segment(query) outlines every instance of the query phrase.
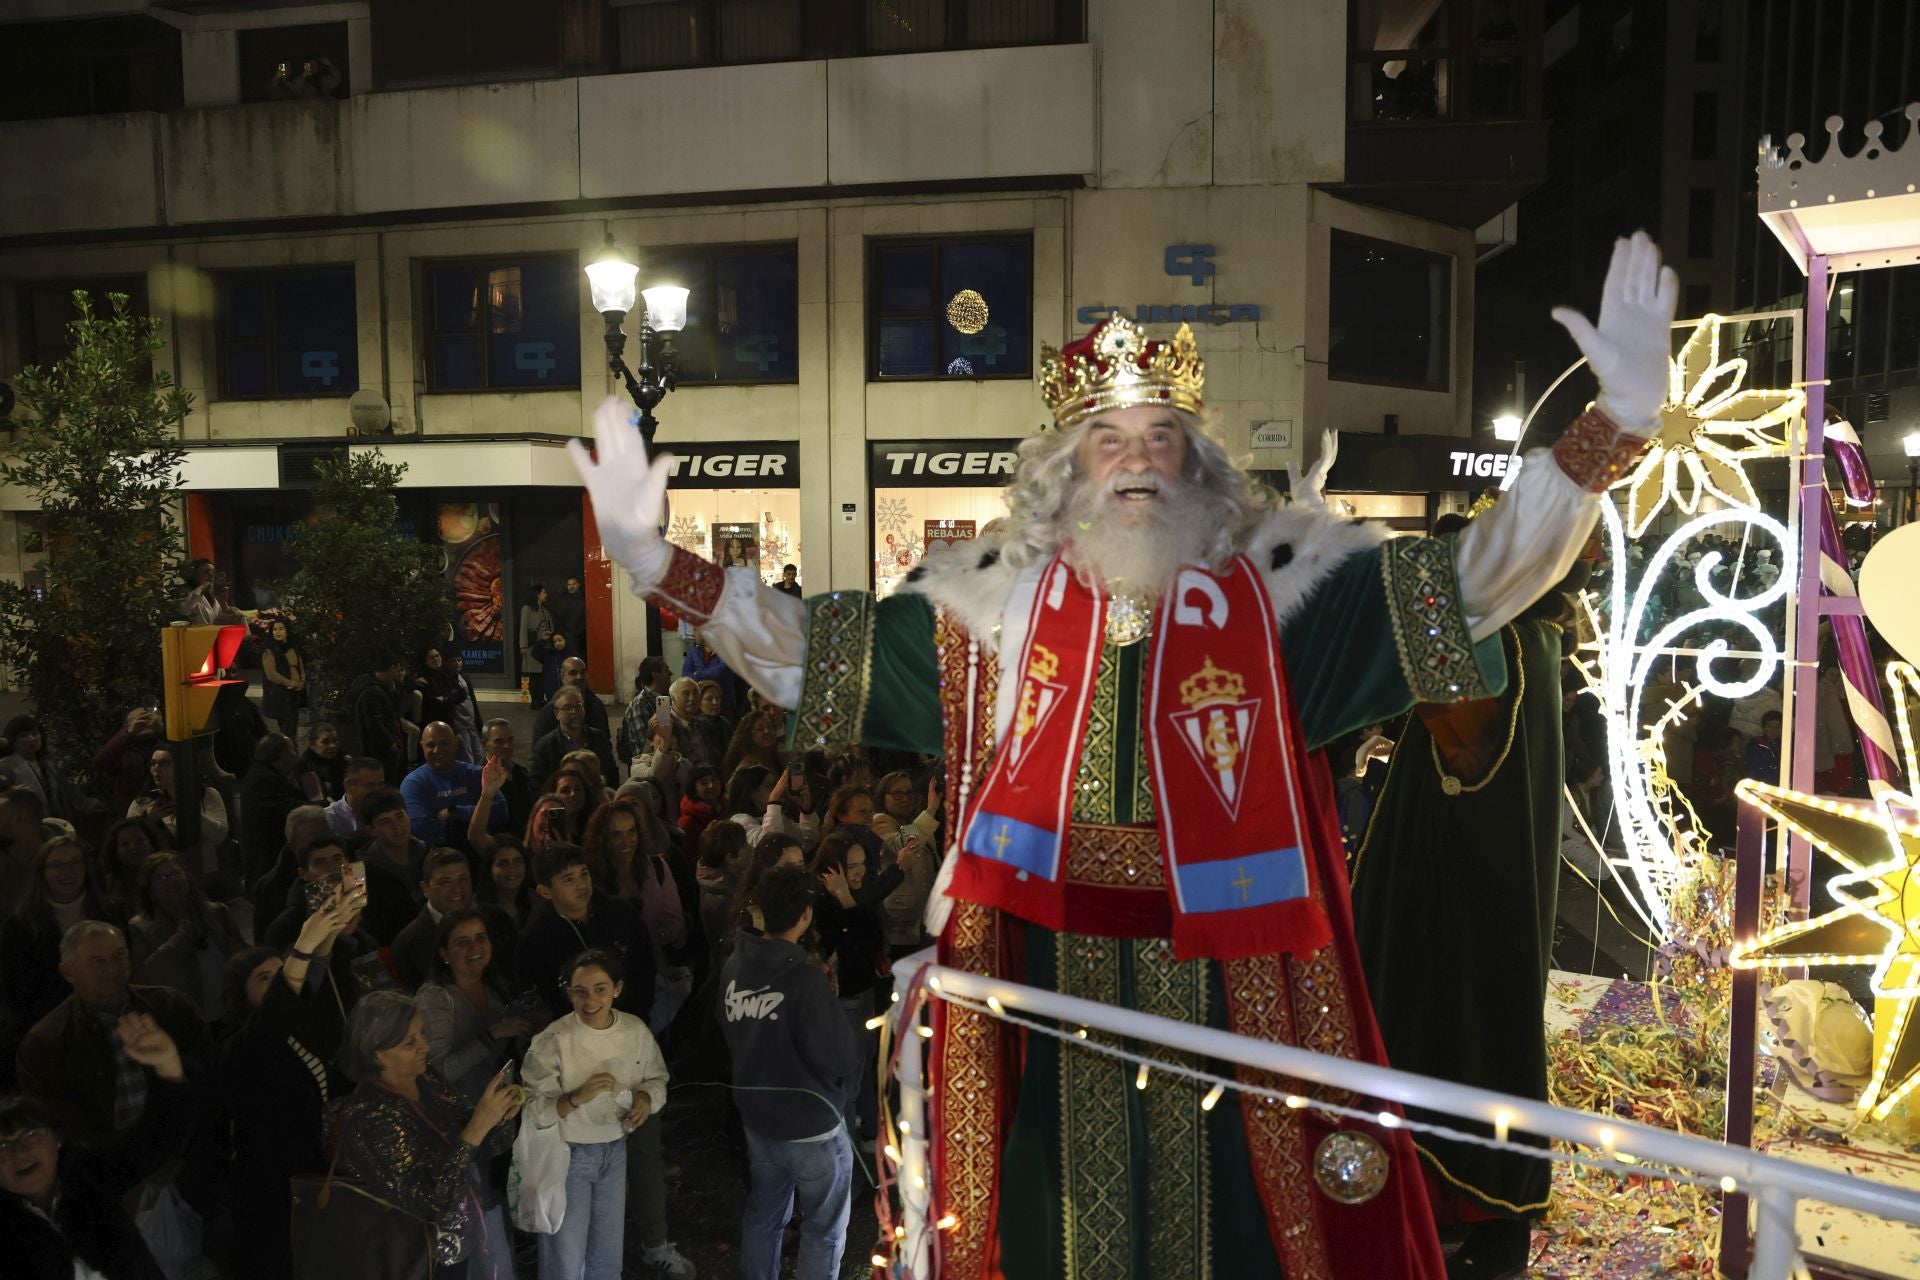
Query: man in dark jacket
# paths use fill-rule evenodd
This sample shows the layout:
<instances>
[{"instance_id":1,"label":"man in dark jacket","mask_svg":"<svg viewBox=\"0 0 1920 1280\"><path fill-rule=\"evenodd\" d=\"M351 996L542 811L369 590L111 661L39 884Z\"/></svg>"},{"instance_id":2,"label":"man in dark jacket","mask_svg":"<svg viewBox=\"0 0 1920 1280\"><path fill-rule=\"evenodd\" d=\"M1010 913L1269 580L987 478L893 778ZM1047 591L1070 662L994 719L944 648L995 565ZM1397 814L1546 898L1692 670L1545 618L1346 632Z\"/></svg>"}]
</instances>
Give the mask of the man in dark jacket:
<instances>
[{"instance_id":1,"label":"man in dark jacket","mask_svg":"<svg viewBox=\"0 0 1920 1280\"><path fill-rule=\"evenodd\" d=\"M590 946L611 948L622 956L627 975L615 1007L646 1021L654 1001L656 966L650 936L638 908L610 890L596 893L583 851L576 845L552 845L539 855L535 865L536 891L553 909L535 913L520 938L515 967L517 987L535 989L556 1017L572 1010L562 983L567 962Z\"/></svg>"},{"instance_id":2,"label":"man in dark jacket","mask_svg":"<svg viewBox=\"0 0 1920 1280\"><path fill-rule=\"evenodd\" d=\"M742 1273L751 1279L778 1274L783 1230L797 1200L802 1217L796 1276L838 1276L851 1201L853 1150L844 1118L852 1109L862 1062L860 1047L827 980L797 943L811 926L818 885L801 867L789 866L767 872L754 892L765 930L761 936L742 930L720 977L720 1019L733 1063L734 1099L746 1131L752 1180L742 1228Z\"/></svg>"},{"instance_id":3,"label":"man in dark jacket","mask_svg":"<svg viewBox=\"0 0 1920 1280\"><path fill-rule=\"evenodd\" d=\"M561 662L561 687L578 689L584 697L587 725L611 736L609 715L605 701L593 693L589 687L587 665L583 658L571 655ZM532 735L533 741L537 743L557 727L557 710L550 700L536 715Z\"/></svg>"},{"instance_id":4,"label":"man in dark jacket","mask_svg":"<svg viewBox=\"0 0 1920 1280\"><path fill-rule=\"evenodd\" d=\"M545 786L568 751L592 750L601 761L602 782L609 787L617 787L620 781L610 741L604 731L595 729L586 723L586 697L579 689L568 687L557 691L550 704L555 710L557 728L537 741L533 752L533 775L538 785Z\"/></svg>"},{"instance_id":5,"label":"man in dark jacket","mask_svg":"<svg viewBox=\"0 0 1920 1280\"><path fill-rule=\"evenodd\" d=\"M7 1257L7 1274L28 1277L104 1276L117 1280L162 1280L162 1273L123 1201L133 1188L163 1167L186 1143L198 1110L181 1053L170 1035L154 1019L132 1012L117 1020L108 1034L122 1046L134 1069L148 1075L147 1102L138 1121L103 1146L83 1147L75 1144L57 1112L35 1097L0 1098L0 1141L10 1150L0 1167L0 1231Z\"/></svg>"},{"instance_id":6,"label":"man in dark jacket","mask_svg":"<svg viewBox=\"0 0 1920 1280\"><path fill-rule=\"evenodd\" d=\"M130 1012L152 1018L190 1062L206 1065L211 1041L206 1027L189 999L168 988L130 985L131 961L124 938L114 925L82 920L62 938L60 970L74 992L28 1032L17 1055L20 1090L39 1100L54 1114L65 1138L83 1145L100 1146L140 1121L153 1082L147 1068L132 1054L115 1029L119 1019Z\"/></svg>"},{"instance_id":7,"label":"man in dark jacket","mask_svg":"<svg viewBox=\"0 0 1920 1280\"><path fill-rule=\"evenodd\" d=\"M298 753L292 740L278 734L267 734L256 742L252 762L239 788L240 835L245 881L249 886L270 870L284 840L287 817L295 809L307 804L306 792L293 780Z\"/></svg>"},{"instance_id":8,"label":"man in dark jacket","mask_svg":"<svg viewBox=\"0 0 1920 1280\"><path fill-rule=\"evenodd\" d=\"M509 769L509 775L499 792L507 806L507 830L516 834L524 832L530 819L533 801L537 798L536 784L527 768L515 761L516 740L512 723L503 717L487 720L482 729L482 747L486 758L499 762Z\"/></svg>"},{"instance_id":9,"label":"man in dark jacket","mask_svg":"<svg viewBox=\"0 0 1920 1280\"><path fill-rule=\"evenodd\" d=\"M381 760L388 783L397 785L404 775L405 741L395 696L405 676L404 662L396 655L381 655L373 671L356 676L346 689L345 700L348 707L354 754Z\"/></svg>"}]
</instances>

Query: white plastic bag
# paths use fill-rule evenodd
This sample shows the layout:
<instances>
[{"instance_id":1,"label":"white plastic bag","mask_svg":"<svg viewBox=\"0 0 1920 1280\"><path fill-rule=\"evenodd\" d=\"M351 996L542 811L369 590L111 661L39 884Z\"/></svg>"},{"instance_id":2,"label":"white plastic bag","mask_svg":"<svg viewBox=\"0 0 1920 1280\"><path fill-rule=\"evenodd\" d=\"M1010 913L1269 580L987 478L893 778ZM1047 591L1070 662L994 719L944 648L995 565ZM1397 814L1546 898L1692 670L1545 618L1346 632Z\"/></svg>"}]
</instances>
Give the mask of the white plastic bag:
<instances>
[{"instance_id":1,"label":"white plastic bag","mask_svg":"<svg viewBox=\"0 0 1920 1280\"><path fill-rule=\"evenodd\" d=\"M152 1181L141 1187L134 1217L136 1226L163 1273L171 1280L194 1280L205 1272L205 1264L201 1254L203 1228L199 1215L188 1206L170 1181Z\"/></svg>"},{"instance_id":2,"label":"white plastic bag","mask_svg":"<svg viewBox=\"0 0 1920 1280\"><path fill-rule=\"evenodd\" d=\"M513 1223L521 1231L538 1234L551 1234L558 1231L565 1213L566 1183L570 1165L570 1149L557 1124L542 1128L530 1122L521 1123L513 1148L507 1191Z\"/></svg>"}]
</instances>

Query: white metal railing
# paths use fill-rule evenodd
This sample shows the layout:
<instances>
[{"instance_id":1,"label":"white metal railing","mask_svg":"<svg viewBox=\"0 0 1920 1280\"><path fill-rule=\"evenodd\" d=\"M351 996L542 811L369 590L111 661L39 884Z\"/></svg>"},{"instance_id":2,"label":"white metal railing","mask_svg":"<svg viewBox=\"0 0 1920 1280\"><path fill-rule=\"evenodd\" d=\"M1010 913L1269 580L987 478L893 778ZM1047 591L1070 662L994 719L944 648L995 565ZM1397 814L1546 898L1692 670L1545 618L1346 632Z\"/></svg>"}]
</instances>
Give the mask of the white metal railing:
<instances>
[{"instance_id":1,"label":"white metal railing","mask_svg":"<svg viewBox=\"0 0 1920 1280\"><path fill-rule=\"evenodd\" d=\"M924 980L926 995L1049 1031L1039 1020L1107 1032L1292 1079L1484 1123L1501 1135L1516 1130L1606 1151L1608 1160L1587 1162L1618 1168L1621 1174L1666 1177L1648 1164L1679 1172L1681 1180L1717 1182L1721 1190L1751 1195L1759 1210L1748 1280L1787 1280L1799 1263L1796 1218L1798 1201L1810 1200L1920 1227L1920 1194L1714 1141L1248 1037L941 966L928 948L895 963L896 991L909 991L916 977ZM896 1078L900 1088L902 1241L909 1276L929 1278L934 1231L928 1222L933 1175L928 1156L924 1055L921 1038L903 1021ZM1162 1070L1257 1093L1215 1075L1161 1064ZM918 1001L897 1004L898 1017L918 1020ZM1284 1094L1291 1105L1343 1110ZM1631 1153L1633 1164L1616 1159L1620 1152Z\"/></svg>"}]
</instances>

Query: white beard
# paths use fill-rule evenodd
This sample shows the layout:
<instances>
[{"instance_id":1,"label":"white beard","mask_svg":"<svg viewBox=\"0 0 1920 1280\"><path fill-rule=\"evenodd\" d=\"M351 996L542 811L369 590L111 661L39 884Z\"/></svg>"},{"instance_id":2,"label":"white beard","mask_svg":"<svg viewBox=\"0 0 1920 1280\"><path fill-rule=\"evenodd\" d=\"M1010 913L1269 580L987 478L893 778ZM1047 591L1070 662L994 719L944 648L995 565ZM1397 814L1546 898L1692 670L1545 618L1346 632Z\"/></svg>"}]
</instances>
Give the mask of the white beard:
<instances>
[{"instance_id":1,"label":"white beard","mask_svg":"<svg viewBox=\"0 0 1920 1280\"><path fill-rule=\"evenodd\" d=\"M1169 586L1181 565L1207 561L1221 518L1204 492L1185 482L1156 476L1161 494L1160 501L1140 504L1116 496L1112 482L1099 489L1082 481L1068 505L1066 524L1072 531L1068 559L1078 571L1110 588L1121 586L1158 594Z\"/></svg>"}]
</instances>

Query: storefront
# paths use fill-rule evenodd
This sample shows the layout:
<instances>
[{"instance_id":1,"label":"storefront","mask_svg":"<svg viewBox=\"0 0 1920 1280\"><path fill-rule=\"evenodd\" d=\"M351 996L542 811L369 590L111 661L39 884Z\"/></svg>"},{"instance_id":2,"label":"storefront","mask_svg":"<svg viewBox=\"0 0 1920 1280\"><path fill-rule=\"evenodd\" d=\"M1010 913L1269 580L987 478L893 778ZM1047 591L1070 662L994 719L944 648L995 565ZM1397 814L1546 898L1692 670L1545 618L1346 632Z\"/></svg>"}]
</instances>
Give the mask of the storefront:
<instances>
[{"instance_id":1,"label":"storefront","mask_svg":"<svg viewBox=\"0 0 1920 1280\"><path fill-rule=\"evenodd\" d=\"M804 587L808 571L802 557L799 447L796 441L757 441L716 444L661 441L659 446L673 455L674 467L669 486L668 540L681 548L728 567L752 567L768 585L778 582L786 565L793 564ZM661 653L677 673L689 638L679 625L680 620L649 605L649 633L658 621L660 638L651 651Z\"/></svg>"},{"instance_id":2,"label":"storefront","mask_svg":"<svg viewBox=\"0 0 1920 1280\"><path fill-rule=\"evenodd\" d=\"M1425 533L1441 512L1463 508L1477 491L1500 487L1519 462L1506 444L1473 437L1359 434L1341 434L1337 458L1326 482L1328 504L1352 517L1379 521L1398 532Z\"/></svg>"},{"instance_id":3,"label":"storefront","mask_svg":"<svg viewBox=\"0 0 1920 1280\"><path fill-rule=\"evenodd\" d=\"M1019 438L1007 439L955 439L869 442L869 508L872 513L872 586L878 596L888 596L931 547L975 539L1007 512L1003 494L1016 469Z\"/></svg>"}]
</instances>

